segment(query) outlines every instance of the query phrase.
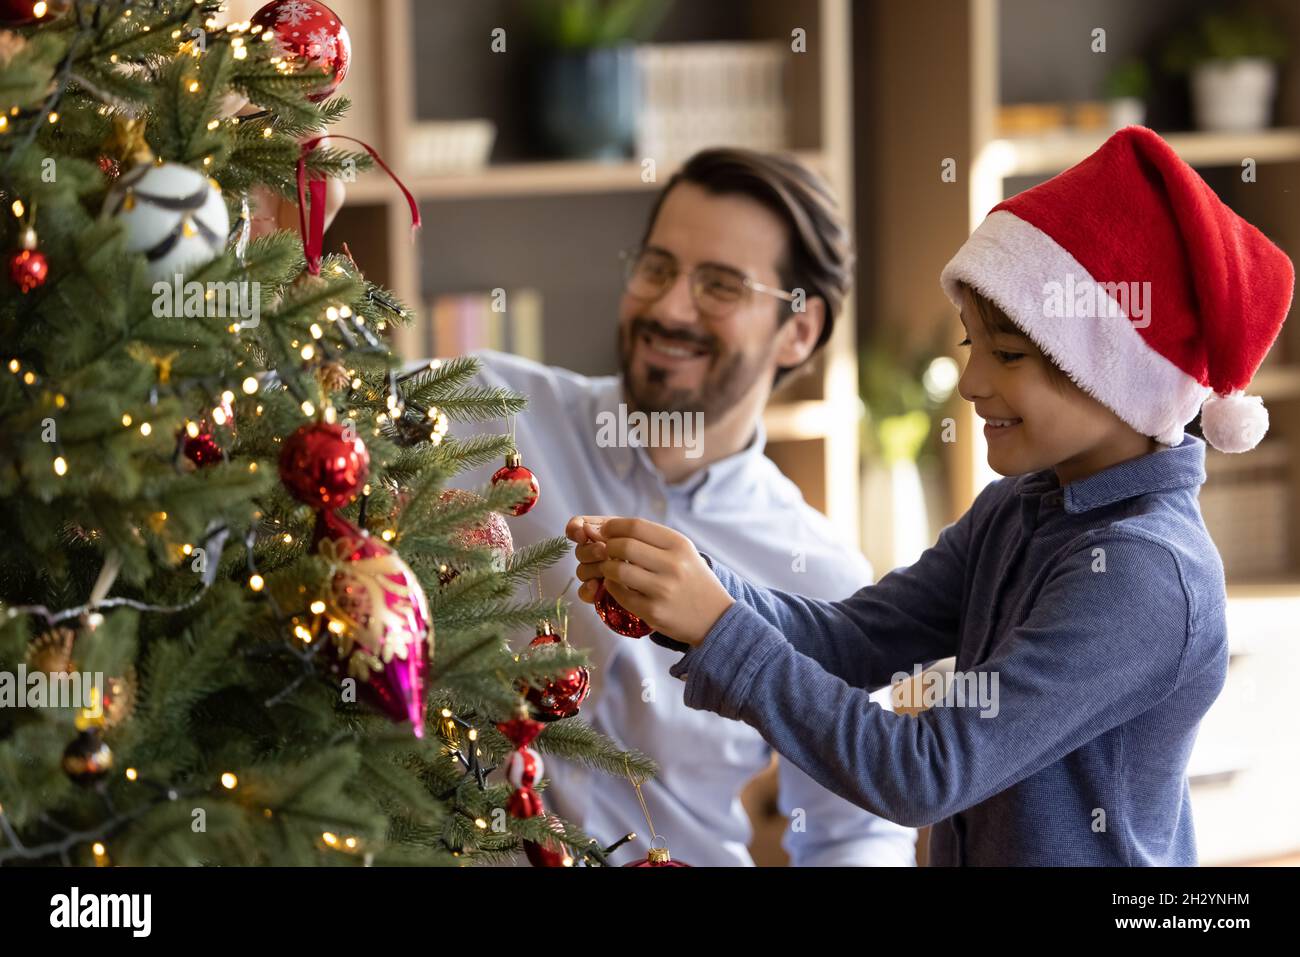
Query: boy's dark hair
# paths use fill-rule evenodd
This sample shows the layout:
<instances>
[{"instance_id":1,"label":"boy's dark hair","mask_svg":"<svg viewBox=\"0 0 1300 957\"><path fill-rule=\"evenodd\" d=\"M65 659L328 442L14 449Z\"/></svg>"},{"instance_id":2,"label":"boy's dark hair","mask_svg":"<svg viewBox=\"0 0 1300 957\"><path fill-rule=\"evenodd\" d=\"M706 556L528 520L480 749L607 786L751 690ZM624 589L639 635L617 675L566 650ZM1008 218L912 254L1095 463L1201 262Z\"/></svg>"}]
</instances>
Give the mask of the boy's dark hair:
<instances>
[{"instance_id":1,"label":"boy's dark hair","mask_svg":"<svg viewBox=\"0 0 1300 957\"><path fill-rule=\"evenodd\" d=\"M985 330L990 336L1000 333L1022 337L1033 341L1007 314L1002 308L974 288L965 283L960 283L961 288L967 292L976 314ZM1060 391L1072 382L1068 375L1047 355L1039 349L1053 385Z\"/></svg>"},{"instance_id":2,"label":"boy's dark hair","mask_svg":"<svg viewBox=\"0 0 1300 957\"><path fill-rule=\"evenodd\" d=\"M752 198L774 213L787 226L787 251L779 270L782 288L804 290L807 301L819 296L826 304L825 321L810 360L829 338L852 283L855 255L850 231L831 189L823 178L790 156L737 148L712 148L696 153L669 180L654 203L642 242L647 241L665 199L675 186L686 181L717 195L736 194ZM778 383L796 367L778 369L774 382ZM794 314L788 310L780 322Z\"/></svg>"}]
</instances>

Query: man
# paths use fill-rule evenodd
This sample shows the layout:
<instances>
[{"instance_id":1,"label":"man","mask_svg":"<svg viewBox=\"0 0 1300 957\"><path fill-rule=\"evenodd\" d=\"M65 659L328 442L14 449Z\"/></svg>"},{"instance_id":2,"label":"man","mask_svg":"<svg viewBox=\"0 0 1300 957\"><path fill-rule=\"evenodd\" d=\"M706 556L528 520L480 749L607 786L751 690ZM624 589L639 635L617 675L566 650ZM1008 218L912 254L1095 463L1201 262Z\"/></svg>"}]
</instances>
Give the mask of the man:
<instances>
[{"instance_id":1,"label":"man","mask_svg":"<svg viewBox=\"0 0 1300 957\"><path fill-rule=\"evenodd\" d=\"M862 555L840 542L827 519L804 502L797 488L764 456L763 410L776 383L804 363L824 344L852 279L853 256L848 231L825 182L790 158L723 148L697 154L666 186L655 205L643 243L627 257L627 283L620 305L618 333L621 376L590 378L500 353L482 352L482 383L525 393L531 404L515 423L516 446L541 483L540 501L528 514L510 520L517 547L562 534L567 520L575 514L640 515L681 530L706 551L757 583L822 598L844 598L872 580ZM751 830L739 793L771 760L771 750L753 728L684 706L680 683L664 677L680 655L648 641L626 638L608 630L587 604L571 603L568 639L591 656L592 691L581 712L586 721L624 748L642 751L659 763L661 774L641 785L653 827L675 858L694 865L748 865ZM782 843L795 865L913 865L915 832L876 817L821 788L794 765L781 761L779 806L792 820ZM652 839L632 783L549 756L547 806L605 843L636 830L636 852L644 856ZM635 436L637 413L674 413L658 421L677 424L673 441ZM572 566L562 562L542 576L543 597L557 596L567 587ZM458 483L468 488L486 483L491 468L467 472ZM500 431L501 423L488 422L479 431ZM887 689L875 698L888 707ZM615 862L636 856L623 850Z\"/></svg>"}]
</instances>

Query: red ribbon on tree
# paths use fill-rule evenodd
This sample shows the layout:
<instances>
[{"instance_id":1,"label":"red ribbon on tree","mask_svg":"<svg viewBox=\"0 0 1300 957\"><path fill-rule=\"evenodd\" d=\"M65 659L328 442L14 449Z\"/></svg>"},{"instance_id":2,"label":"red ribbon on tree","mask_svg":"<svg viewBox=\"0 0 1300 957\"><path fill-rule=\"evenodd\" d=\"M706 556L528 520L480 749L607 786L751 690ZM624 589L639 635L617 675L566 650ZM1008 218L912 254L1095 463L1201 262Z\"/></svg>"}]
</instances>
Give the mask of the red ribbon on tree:
<instances>
[{"instance_id":1,"label":"red ribbon on tree","mask_svg":"<svg viewBox=\"0 0 1300 957\"><path fill-rule=\"evenodd\" d=\"M323 240L325 215L326 183L324 177L308 179L306 161L311 152L326 139L346 140L360 145L394 182L407 200L412 220L412 235L421 227L422 223L418 204L414 196L401 180L370 145L354 137L336 134L313 137L302 143L297 169L297 186L300 224L308 273L319 276L323 254ZM310 214L306 203L310 194Z\"/></svg>"}]
</instances>

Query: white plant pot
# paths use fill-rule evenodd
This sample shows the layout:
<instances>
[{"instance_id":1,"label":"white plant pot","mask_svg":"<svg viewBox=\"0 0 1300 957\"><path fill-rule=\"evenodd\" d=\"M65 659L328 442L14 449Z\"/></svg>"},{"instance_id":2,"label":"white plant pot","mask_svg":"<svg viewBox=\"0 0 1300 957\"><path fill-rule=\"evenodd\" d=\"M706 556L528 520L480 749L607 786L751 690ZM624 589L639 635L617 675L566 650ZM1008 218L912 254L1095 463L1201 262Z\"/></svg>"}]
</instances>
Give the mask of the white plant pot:
<instances>
[{"instance_id":1,"label":"white plant pot","mask_svg":"<svg viewBox=\"0 0 1300 957\"><path fill-rule=\"evenodd\" d=\"M873 461L865 467L861 483L862 495L861 501L864 553L872 565L877 580L892 569L913 564L931 543L925 493L920 473L915 463L908 459L889 465Z\"/></svg>"},{"instance_id":2,"label":"white plant pot","mask_svg":"<svg viewBox=\"0 0 1300 957\"><path fill-rule=\"evenodd\" d=\"M1191 79L1191 90L1197 126L1203 131L1226 132L1254 131L1266 128L1271 124L1272 105L1277 85L1277 68L1275 63L1263 58L1241 58L1233 60L1208 61L1193 68Z\"/></svg>"},{"instance_id":3,"label":"white plant pot","mask_svg":"<svg viewBox=\"0 0 1300 957\"><path fill-rule=\"evenodd\" d=\"M1144 126L1146 112L1145 103L1141 98L1133 97L1120 97L1107 101L1108 118L1111 129L1116 131L1129 126Z\"/></svg>"}]
</instances>

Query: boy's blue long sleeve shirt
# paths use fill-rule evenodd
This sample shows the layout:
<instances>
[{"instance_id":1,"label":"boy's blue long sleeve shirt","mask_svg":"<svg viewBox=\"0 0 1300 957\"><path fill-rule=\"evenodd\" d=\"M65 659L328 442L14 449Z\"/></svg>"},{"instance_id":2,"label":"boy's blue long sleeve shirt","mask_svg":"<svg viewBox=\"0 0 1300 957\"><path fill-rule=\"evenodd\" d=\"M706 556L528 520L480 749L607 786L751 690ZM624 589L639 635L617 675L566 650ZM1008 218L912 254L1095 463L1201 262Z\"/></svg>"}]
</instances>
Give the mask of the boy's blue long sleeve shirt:
<instances>
[{"instance_id":1,"label":"boy's blue long sleeve shirt","mask_svg":"<svg viewBox=\"0 0 1300 957\"><path fill-rule=\"evenodd\" d=\"M710 559L719 580L737 601L670 671L685 682L685 704L744 721L757 728L776 749L829 789L878 815L911 826L932 825L931 865L1194 865L1197 859L1186 767L1200 720L1222 689L1227 670L1226 593L1221 562L1201 518L1197 497L1204 480L1205 443L1187 434L1182 442L1061 486L1052 470L997 481L914 563L840 601L820 601L752 585ZM957 672L996 694L984 702L949 700L911 717L884 710L867 697L895 675L955 654Z\"/></svg>"}]
</instances>

